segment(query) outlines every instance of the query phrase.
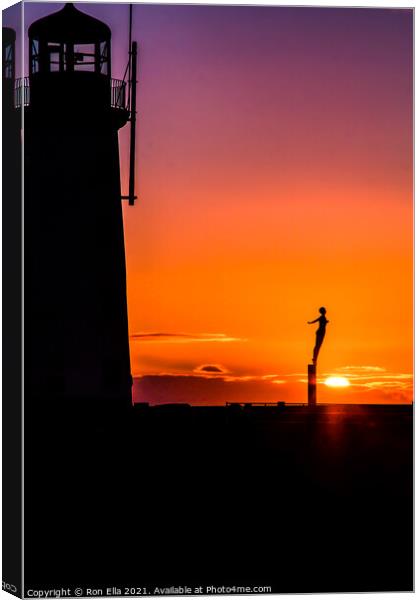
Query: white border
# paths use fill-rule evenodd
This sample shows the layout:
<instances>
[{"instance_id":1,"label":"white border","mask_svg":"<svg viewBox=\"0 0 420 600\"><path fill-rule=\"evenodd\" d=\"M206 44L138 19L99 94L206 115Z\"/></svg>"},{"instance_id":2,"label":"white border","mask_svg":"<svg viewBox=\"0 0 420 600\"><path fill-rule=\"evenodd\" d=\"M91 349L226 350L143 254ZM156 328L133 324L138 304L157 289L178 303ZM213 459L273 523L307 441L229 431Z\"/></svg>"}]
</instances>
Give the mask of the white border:
<instances>
[{"instance_id":1,"label":"white border","mask_svg":"<svg viewBox=\"0 0 420 600\"><path fill-rule=\"evenodd\" d=\"M398 0L383 0L379 2L372 0L359 0L353 4L346 2L333 2L326 0L309 1L305 0L282 2L278 0L253 1L239 0L213 0L206 2L199 0L185 0L181 1L169 0L161 0L157 2L150 0L144 0L138 4L197 4L230 5L279 6L300 6L346 8L415 8L415 3ZM391 597L400 600L407 598L407 593L363 593L364 598L386 599ZM332 597L338 600L346 599L357 594L310 594L317 599L326 599ZM0 0L0 8L4 10L17 2L9 0ZM106 0L88 0L104 4L109 3L128 3L123 0L114 0L110 2ZM24 244L22 235L22 292L23 294ZM414 65L419 64L418 57L418 49L415 42L414 47ZM419 237L415 235L415 256L417 256L420 245ZM24 384L22 380L22 410L23 426L22 435L24 432L24 413L23 396ZM417 443L415 449L415 464L419 466L419 451ZM23 350L23 297L22 300L22 366L24 361ZM12 595L0 591L0 600L10 599ZM279 595L259 595L255 597L271 600ZM215 598L226 598L232 600L242 598L242 596L215 596ZM307 595L301 594L295 594L291 596L297 600L306 599ZM415 534L416 542L419 538L418 518L415 523ZM414 175L420 162L415 153L414 158ZM420 359L416 354L415 359L415 374L420 366ZM22 474L24 465L24 436L22 436ZM23 503L22 498L22 551L23 549L23 528L24 524ZM415 100L418 96L418 81L415 77ZM415 575L418 571L418 556L416 552L415 561ZM420 333L420 326L416 320L415 329L415 334ZM417 140L418 125L415 121L414 135ZM22 199L22 234L23 230L24 205ZM24 8L22 13L22 31L24 31ZM24 71L24 57L22 52L22 74ZM416 18L414 24L414 33L416 42ZM415 219L415 232L417 232L417 219ZM22 198L23 200L23 181L22 177ZM22 495L24 482L22 477ZM419 504L415 501L415 510ZM24 561L22 557L22 570L23 570ZM22 165L24 159L22 150ZM415 292L418 289L415 282ZM22 571L22 585L24 584ZM417 467L415 471L417 476Z\"/></svg>"}]
</instances>

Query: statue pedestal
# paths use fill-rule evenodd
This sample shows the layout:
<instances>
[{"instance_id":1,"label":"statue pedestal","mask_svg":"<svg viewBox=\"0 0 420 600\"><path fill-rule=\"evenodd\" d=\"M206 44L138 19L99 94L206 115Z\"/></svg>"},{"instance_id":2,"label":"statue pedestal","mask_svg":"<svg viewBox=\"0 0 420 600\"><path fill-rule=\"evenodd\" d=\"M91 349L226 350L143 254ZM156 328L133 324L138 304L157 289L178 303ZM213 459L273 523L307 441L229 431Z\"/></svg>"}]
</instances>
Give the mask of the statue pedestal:
<instances>
[{"instance_id":1,"label":"statue pedestal","mask_svg":"<svg viewBox=\"0 0 420 600\"><path fill-rule=\"evenodd\" d=\"M308 406L316 406L317 403L316 398L316 364L309 364L308 367Z\"/></svg>"}]
</instances>

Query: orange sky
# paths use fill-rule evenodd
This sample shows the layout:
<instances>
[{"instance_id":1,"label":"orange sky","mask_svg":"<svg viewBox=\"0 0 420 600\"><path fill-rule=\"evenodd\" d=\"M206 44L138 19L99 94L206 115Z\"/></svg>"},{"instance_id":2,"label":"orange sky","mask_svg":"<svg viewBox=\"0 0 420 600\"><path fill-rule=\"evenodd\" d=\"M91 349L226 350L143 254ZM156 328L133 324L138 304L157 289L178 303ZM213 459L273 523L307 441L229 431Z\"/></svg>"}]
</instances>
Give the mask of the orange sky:
<instances>
[{"instance_id":1,"label":"orange sky","mask_svg":"<svg viewBox=\"0 0 420 600\"><path fill-rule=\"evenodd\" d=\"M271 9L271 19L262 18L263 8L248 10L198 7L175 11L165 6L154 12L139 6L137 36L142 44L139 108L138 202L134 208L124 207L132 368L133 376L148 376L136 387L136 400L222 402L229 399L306 401L305 370L311 358L316 326L305 324L318 316L318 306L325 305L330 322L317 369L321 380L332 373L348 377L351 387L341 390L319 386L319 401L395 402L412 401L412 138L411 11L348 9L345 19L339 9ZM244 39L252 39L252 52L243 47ZM234 26L220 29L235 14ZM123 146L123 181L126 176Z\"/></svg>"},{"instance_id":2,"label":"orange sky","mask_svg":"<svg viewBox=\"0 0 420 600\"><path fill-rule=\"evenodd\" d=\"M413 13L412 9L321 8L136 4L133 16L133 36L139 43L137 191L139 198L134 207L124 206L131 358L136 401L222 403L228 400L305 402L306 398L306 366L311 360L316 326L306 323L318 316L318 307L325 305L330 322L318 362L319 402L412 402L412 279ZM113 77L122 79L127 59L128 5L83 3L83 10L111 25ZM61 6L50 3L25 4L26 25ZM122 191L127 194L128 129L120 131ZM346 377L352 385L341 390L321 385L330 374Z\"/></svg>"}]
</instances>

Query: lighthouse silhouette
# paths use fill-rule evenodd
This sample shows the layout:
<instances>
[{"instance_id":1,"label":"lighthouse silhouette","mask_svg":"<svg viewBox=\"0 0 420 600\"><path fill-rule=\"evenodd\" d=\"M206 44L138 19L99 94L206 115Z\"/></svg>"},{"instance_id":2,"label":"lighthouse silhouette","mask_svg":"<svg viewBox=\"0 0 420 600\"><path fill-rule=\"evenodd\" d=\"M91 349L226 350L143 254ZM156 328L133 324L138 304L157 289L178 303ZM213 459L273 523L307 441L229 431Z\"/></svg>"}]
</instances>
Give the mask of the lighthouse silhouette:
<instances>
[{"instance_id":1,"label":"lighthouse silhouette","mask_svg":"<svg viewBox=\"0 0 420 600\"><path fill-rule=\"evenodd\" d=\"M25 344L25 379L26 393L51 406L67 405L85 411L117 410L131 405L131 376L128 335L125 256L119 157L118 132L132 117L127 100L126 82L111 78L111 31L106 24L82 12L69 2L60 10L33 23L29 28L29 77L22 81L19 95L24 106L24 194Z\"/></svg>"}]
</instances>

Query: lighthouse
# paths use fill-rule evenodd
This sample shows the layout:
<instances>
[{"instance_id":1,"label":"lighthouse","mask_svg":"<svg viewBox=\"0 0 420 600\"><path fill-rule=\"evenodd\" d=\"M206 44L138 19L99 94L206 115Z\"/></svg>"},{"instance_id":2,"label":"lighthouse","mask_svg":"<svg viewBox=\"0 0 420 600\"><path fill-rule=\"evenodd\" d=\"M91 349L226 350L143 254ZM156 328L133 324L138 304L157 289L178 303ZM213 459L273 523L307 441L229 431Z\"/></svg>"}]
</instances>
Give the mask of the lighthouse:
<instances>
[{"instance_id":1,"label":"lighthouse","mask_svg":"<svg viewBox=\"0 0 420 600\"><path fill-rule=\"evenodd\" d=\"M120 408L131 406L131 376L128 335L125 255L120 174L118 132L133 116L127 101L127 83L112 78L111 51L111 31L106 24L84 13L69 3L60 10L32 23L29 29L29 77L24 79L20 96L24 105L24 169L25 369L25 395L56 407L67 405L87 412L109 410L113 413Z\"/></svg>"}]
</instances>

